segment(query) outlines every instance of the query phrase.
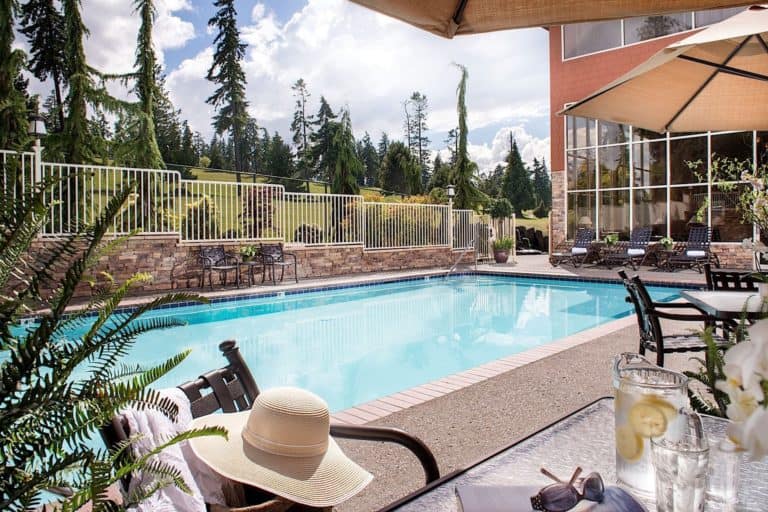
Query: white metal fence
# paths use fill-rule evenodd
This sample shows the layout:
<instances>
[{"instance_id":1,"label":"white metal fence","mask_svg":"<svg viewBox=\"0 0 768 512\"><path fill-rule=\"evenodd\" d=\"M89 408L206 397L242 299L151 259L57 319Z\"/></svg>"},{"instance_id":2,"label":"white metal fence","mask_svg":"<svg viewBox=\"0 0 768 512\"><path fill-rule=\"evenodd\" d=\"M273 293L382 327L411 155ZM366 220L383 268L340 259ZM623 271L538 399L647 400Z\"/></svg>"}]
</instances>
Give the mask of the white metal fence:
<instances>
[{"instance_id":1,"label":"white metal fence","mask_svg":"<svg viewBox=\"0 0 768 512\"><path fill-rule=\"evenodd\" d=\"M363 244L363 226L364 204L362 196L350 195L339 195L286 192L282 204L284 233L285 241L291 243L302 243L308 245L338 245Z\"/></svg>"},{"instance_id":2,"label":"white metal fence","mask_svg":"<svg viewBox=\"0 0 768 512\"><path fill-rule=\"evenodd\" d=\"M441 205L365 202L363 196L285 192L283 185L185 180L176 171L36 162L36 152L21 153L0 150L2 187L14 187L15 193L25 193L40 180L51 179L56 182L46 194L51 209L49 222L44 226L44 235L64 235L96 220L112 197L129 184L135 184L135 192L115 219L111 233L120 234L138 231L144 234L175 234L185 243L282 241L293 244L318 245L363 245L366 250L427 247L437 246L458 249L471 248L476 236L476 220L471 210L451 210L450 206ZM15 176L15 183L11 183L9 176Z\"/></svg>"}]
</instances>

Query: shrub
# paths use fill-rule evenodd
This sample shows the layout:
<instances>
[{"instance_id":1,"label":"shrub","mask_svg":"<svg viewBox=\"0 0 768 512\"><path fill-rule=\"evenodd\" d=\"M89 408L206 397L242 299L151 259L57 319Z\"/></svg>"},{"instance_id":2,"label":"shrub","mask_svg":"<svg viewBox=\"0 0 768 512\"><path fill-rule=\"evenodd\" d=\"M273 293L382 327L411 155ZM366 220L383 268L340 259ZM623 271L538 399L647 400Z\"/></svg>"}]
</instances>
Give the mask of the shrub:
<instances>
[{"instance_id":1,"label":"shrub","mask_svg":"<svg viewBox=\"0 0 768 512\"><path fill-rule=\"evenodd\" d=\"M323 234L321 229L317 225L302 224L295 229L294 234L294 242L309 244L318 243L322 243L323 239Z\"/></svg>"},{"instance_id":2,"label":"shrub","mask_svg":"<svg viewBox=\"0 0 768 512\"><path fill-rule=\"evenodd\" d=\"M490 216L495 219L502 218L506 218L511 217L514 211L513 207L509 200L505 198L501 198L493 201L490 206L489 211Z\"/></svg>"},{"instance_id":3,"label":"shrub","mask_svg":"<svg viewBox=\"0 0 768 512\"><path fill-rule=\"evenodd\" d=\"M203 195L198 201L187 204L187 211L185 216L182 221L182 238L189 240L207 240L220 238L220 230L218 220L218 214L216 206L212 199L208 195Z\"/></svg>"},{"instance_id":4,"label":"shrub","mask_svg":"<svg viewBox=\"0 0 768 512\"><path fill-rule=\"evenodd\" d=\"M511 250L514 246L514 240L508 236L493 240L492 247L494 250L503 251L507 251Z\"/></svg>"}]
</instances>

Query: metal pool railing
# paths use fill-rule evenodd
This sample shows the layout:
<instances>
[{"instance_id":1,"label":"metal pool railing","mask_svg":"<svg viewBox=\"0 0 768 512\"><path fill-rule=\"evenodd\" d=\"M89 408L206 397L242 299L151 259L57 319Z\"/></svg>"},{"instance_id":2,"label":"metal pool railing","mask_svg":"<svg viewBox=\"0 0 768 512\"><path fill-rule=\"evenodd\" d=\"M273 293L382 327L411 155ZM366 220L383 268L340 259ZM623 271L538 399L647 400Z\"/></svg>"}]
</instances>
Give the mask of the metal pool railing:
<instances>
[{"instance_id":1,"label":"metal pool railing","mask_svg":"<svg viewBox=\"0 0 768 512\"><path fill-rule=\"evenodd\" d=\"M432 246L450 246L450 211L448 206L437 205L388 203L365 203L365 249L372 249L414 248Z\"/></svg>"},{"instance_id":2,"label":"metal pool railing","mask_svg":"<svg viewBox=\"0 0 768 512\"><path fill-rule=\"evenodd\" d=\"M301 243L307 245L346 245L363 243L364 204L362 196L329 194L302 193L286 192L283 197L282 210L285 241L291 243Z\"/></svg>"}]
</instances>

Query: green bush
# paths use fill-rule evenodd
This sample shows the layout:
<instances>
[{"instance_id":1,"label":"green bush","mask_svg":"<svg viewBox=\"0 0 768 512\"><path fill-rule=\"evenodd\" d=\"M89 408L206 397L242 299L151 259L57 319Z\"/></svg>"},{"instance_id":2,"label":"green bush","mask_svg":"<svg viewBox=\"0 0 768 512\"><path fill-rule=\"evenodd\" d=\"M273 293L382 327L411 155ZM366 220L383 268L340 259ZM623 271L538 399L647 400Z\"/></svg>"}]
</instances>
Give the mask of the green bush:
<instances>
[{"instance_id":1,"label":"green bush","mask_svg":"<svg viewBox=\"0 0 768 512\"><path fill-rule=\"evenodd\" d=\"M493 201L489 208L489 213L491 217L495 219L500 218L507 218L511 217L514 211L513 207L509 200L505 198L501 198Z\"/></svg>"},{"instance_id":2,"label":"green bush","mask_svg":"<svg viewBox=\"0 0 768 512\"><path fill-rule=\"evenodd\" d=\"M503 251L507 251L511 250L514 246L514 240L508 236L493 240L492 247L494 250Z\"/></svg>"}]
</instances>

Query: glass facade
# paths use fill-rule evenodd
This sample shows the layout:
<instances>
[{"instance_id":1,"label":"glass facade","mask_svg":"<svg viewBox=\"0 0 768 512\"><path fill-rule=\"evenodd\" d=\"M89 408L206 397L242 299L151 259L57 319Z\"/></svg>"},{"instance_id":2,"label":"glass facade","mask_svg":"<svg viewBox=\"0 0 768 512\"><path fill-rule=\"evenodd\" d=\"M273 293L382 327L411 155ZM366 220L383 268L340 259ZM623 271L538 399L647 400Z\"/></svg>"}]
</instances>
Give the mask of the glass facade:
<instances>
[{"instance_id":1,"label":"glass facade","mask_svg":"<svg viewBox=\"0 0 768 512\"><path fill-rule=\"evenodd\" d=\"M626 19L563 25L562 30L562 58L567 59L636 43L713 24L723 20L743 11L746 7L730 8L665 15L631 18Z\"/></svg>"},{"instance_id":2,"label":"glass facade","mask_svg":"<svg viewBox=\"0 0 768 512\"><path fill-rule=\"evenodd\" d=\"M577 228L583 226L594 227L599 238L608 233L618 233L621 239L628 239L632 227L651 226L655 238L670 236L677 240L686 240L691 222L701 222L713 226L713 242L738 242L753 236L753 226L743 223L737 207L740 184L732 191L724 191L710 181L713 167L721 157L734 158L752 165L756 154L768 161L768 132L711 133L676 135L660 134L623 125L583 118L568 117L566 122L567 236L572 239Z\"/></svg>"}]
</instances>

